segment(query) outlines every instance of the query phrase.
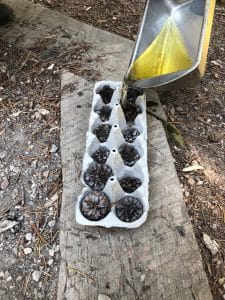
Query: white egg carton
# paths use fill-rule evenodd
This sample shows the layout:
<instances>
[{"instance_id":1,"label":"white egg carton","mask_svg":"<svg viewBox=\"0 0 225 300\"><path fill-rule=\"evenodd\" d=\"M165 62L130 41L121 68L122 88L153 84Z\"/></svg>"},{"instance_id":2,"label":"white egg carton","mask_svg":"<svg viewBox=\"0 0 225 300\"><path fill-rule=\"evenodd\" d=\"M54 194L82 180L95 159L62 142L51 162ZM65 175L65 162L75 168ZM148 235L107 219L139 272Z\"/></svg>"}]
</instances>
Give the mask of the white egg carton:
<instances>
[{"instance_id":1,"label":"white egg carton","mask_svg":"<svg viewBox=\"0 0 225 300\"><path fill-rule=\"evenodd\" d=\"M148 189L149 177L147 163L147 132L146 109L146 102L145 95L138 96L135 103L141 110L132 124L127 124L123 110L120 103L120 99L122 94L122 82L101 81L96 83L94 88L91 114L90 115L89 126L86 137L86 150L83 161L82 176L82 181L85 186L76 204L76 219L79 224L90 226L99 226L108 228L112 227L129 228L135 228L140 226L146 221L149 208L149 203L148 199L149 195ZM92 157L93 153L100 147L107 147L109 154L105 164L111 168L112 173L104 187L101 191L107 195L110 201L110 211L105 217L99 220L91 220L84 216L81 210L81 203L83 198L88 194L92 192L93 185L84 181L84 174L92 164L96 164ZM130 222L119 219L116 213L116 208L119 200L127 196L136 197L141 201L143 208L143 214L137 219ZM135 147L138 152L140 157L133 166L125 165L123 160L119 152L120 145L127 144ZM128 193L124 191L119 182L123 177L135 177L141 180L141 184L133 193ZM108 124L112 126L107 140L100 142L94 133L96 128L102 124ZM135 128L140 132L133 143L126 143L122 131L128 127ZM111 114L108 120L102 121L96 111L98 107L106 105L111 108ZM107 85L114 90L110 103L105 104L99 92Z\"/></svg>"}]
</instances>

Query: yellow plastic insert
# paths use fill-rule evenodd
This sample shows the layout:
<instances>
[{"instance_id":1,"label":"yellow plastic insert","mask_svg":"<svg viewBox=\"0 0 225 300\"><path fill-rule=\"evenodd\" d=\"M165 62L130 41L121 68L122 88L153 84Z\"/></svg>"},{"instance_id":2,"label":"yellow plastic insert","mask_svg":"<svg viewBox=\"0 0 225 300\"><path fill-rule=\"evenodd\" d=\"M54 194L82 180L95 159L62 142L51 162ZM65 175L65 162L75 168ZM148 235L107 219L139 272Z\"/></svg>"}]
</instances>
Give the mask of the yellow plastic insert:
<instances>
[{"instance_id":1,"label":"yellow plastic insert","mask_svg":"<svg viewBox=\"0 0 225 300\"><path fill-rule=\"evenodd\" d=\"M139 56L133 64L131 68L129 77L136 80L150 78L167 74L187 69L192 66L192 61L184 44L182 36L173 20L169 18L159 35L155 38L151 45Z\"/></svg>"}]
</instances>

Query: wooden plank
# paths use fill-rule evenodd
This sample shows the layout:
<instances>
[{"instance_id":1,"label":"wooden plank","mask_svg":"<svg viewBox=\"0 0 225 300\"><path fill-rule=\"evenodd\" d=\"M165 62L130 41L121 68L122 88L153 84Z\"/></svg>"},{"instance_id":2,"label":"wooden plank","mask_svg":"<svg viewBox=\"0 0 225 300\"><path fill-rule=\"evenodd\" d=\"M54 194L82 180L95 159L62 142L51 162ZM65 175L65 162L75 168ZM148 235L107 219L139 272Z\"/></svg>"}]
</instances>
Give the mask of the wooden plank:
<instances>
[{"instance_id":1,"label":"wooden plank","mask_svg":"<svg viewBox=\"0 0 225 300\"><path fill-rule=\"evenodd\" d=\"M62 259L59 278L58 299L105 299L113 299L129 300L138 299L145 300L169 299L173 300L200 299L198 300L212 299L207 280L202 264L198 248L182 197L181 189L170 151L162 125L154 118L148 115L148 157L150 173L150 213L147 221L141 228L134 230L108 230L100 228L91 228L78 225L75 220L75 202L82 189L80 179L83 156L91 102L92 85L83 79L66 72L62 78L62 88L71 82L76 89L73 93L62 93L61 112L62 127L61 138L61 146L63 169L63 195L61 217L61 232L60 237ZM151 98L157 99L157 94L152 92Z\"/></svg>"}]
</instances>

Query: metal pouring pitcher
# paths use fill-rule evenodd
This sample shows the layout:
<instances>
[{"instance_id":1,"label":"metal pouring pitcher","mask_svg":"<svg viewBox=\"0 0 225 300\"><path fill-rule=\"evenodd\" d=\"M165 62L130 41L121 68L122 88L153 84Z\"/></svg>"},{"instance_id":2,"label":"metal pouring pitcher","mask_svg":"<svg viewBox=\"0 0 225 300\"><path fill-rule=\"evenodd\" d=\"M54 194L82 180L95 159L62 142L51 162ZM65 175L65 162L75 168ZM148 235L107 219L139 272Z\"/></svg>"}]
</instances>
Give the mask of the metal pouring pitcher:
<instances>
[{"instance_id":1,"label":"metal pouring pitcher","mask_svg":"<svg viewBox=\"0 0 225 300\"><path fill-rule=\"evenodd\" d=\"M215 6L215 0L147 0L143 18L136 41L129 67L124 79L126 84L137 88L146 89L153 88L157 90L166 90L174 88L179 88L188 86L192 86L201 80L204 75L210 38Z\"/></svg>"}]
</instances>

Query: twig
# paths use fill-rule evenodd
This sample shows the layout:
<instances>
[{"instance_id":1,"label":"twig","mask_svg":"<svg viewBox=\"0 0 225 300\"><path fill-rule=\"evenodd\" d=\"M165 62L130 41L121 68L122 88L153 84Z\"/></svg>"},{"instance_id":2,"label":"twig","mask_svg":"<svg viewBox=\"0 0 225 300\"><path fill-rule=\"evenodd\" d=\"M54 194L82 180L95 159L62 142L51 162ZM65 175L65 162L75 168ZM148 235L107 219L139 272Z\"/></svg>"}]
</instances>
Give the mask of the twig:
<instances>
[{"instance_id":1,"label":"twig","mask_svg":"<svg viewBox=\"0 0 225 300\"><path fill-rule=\"evenodd\" d=\"M207 123L199 118L196 119L199 121L203 124L212 128L214 127L212 125Z\"/></svg>"},{"instance_id":2,"label":"twig","mask_svg":"<svg viewBox=\"0 0 225 300\"><path fill-rule=\"evenodd\" d=\"M91 279L95 284L96 282L96 281L93 277L88 274L81 271L75 268L68 266L67 269L73 271L75 273L77 273L83 277Z\"/></svg>"},{"instance_id":3,"label":"twig","mask_svg":"<svg viewBox=\"0 0 225 300\"><path fill-rule=\"evenodd\" d=\"M19 203L20 203L19 199L18 201L14 202L10 205L6 207L1 210L0 211L0 219L4 217L4 214L8 211L9 211Z\"/></svg>"},{"instance_id":4,"label":"twig","mask_svg":"<svg viewBox=\"0 0 225 300\"><path fill-rule=\"evenodd\" d=\"M21 206L24 206L26 200L25 193L25 189L23 184L22 189L22 195Z\"/></svg>"},{"instance_id":5,"label":"twig","mask_svg":"<svg viewBox=\"0 0 225 300\"><path fill-rule=\"evenodd\" d=\"M225 224L225 210L219 203L217 204L222 213L223 217L223 221Z\"/></svg>"},{"instance_id":6,"label":"twig","mask_svg":"<svg viewBox=\"0 0 225 300\"><path fill-rule=\"evenodd\" d=\"M35 224L36 223L31 223L31 227L35 232L38 237L45 243L50 246L51 246L42 235L37 228Z\"/></svg>"},{"instance_id":7,"label":"twig","mask_svg":"<svg viewBox=\"0 0 225 300\"><path fill-rule=\"evenodd\" d=\"M27 289L30 279L31 275L31 272L30 272L25 280L25 282L22 288L23 291L22 292L25 297Z\"/></svg>"},{"instance_id":8,"label":"twig","mask_svg":"<svg viewBox=\"0 0 225 300\"><path fill-rule=\"evenodd\" d=\"M42 271L42 273L49 277L52 277L52 275L44 271Z\"/></svg>"},{"instance_id":9,"label":"twig","mask_svg":"<svg viewBox=\"0 0 225 300\"><path fill-rule=\"evenodd\" d=\"M48 221L49 217L48 215L45 220L45 222L41 230L40 231L41 235L43 233Z\"/></svg>"}]
</instances>

